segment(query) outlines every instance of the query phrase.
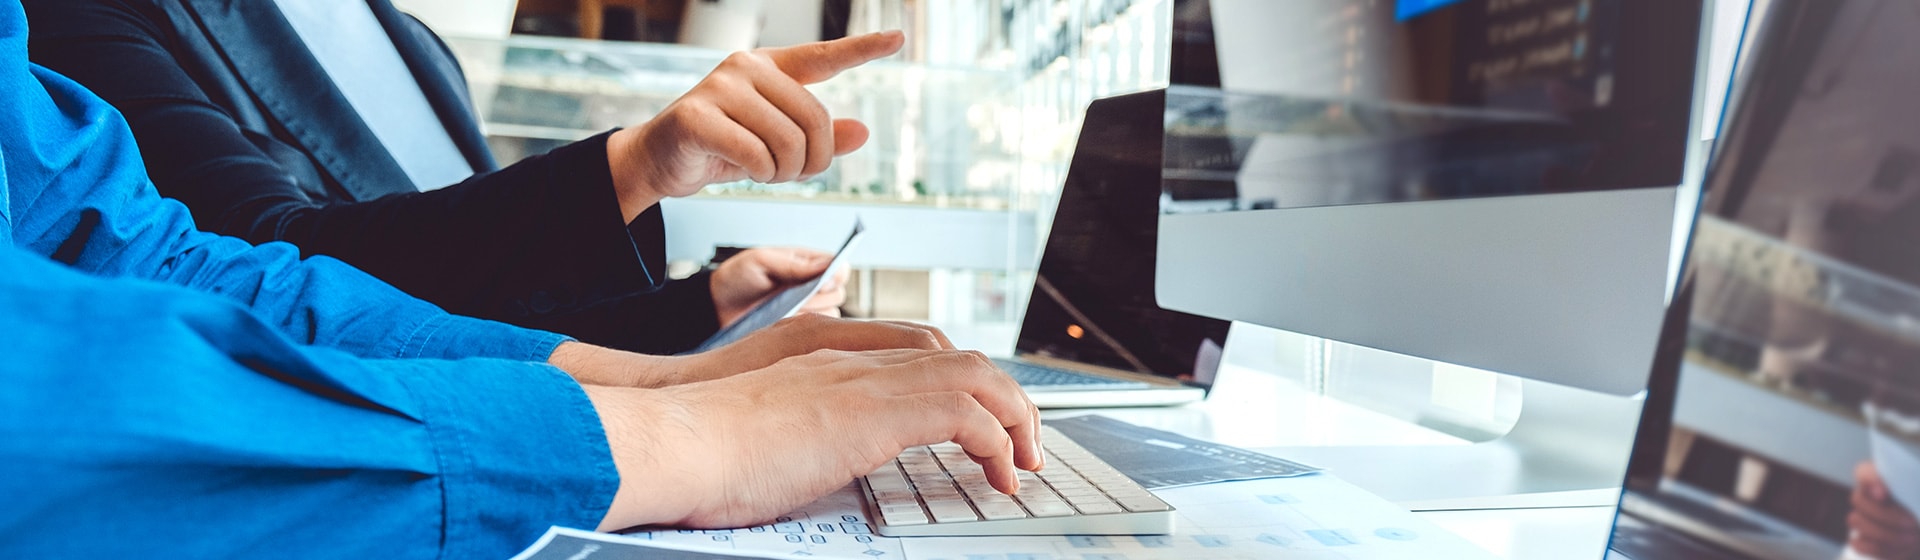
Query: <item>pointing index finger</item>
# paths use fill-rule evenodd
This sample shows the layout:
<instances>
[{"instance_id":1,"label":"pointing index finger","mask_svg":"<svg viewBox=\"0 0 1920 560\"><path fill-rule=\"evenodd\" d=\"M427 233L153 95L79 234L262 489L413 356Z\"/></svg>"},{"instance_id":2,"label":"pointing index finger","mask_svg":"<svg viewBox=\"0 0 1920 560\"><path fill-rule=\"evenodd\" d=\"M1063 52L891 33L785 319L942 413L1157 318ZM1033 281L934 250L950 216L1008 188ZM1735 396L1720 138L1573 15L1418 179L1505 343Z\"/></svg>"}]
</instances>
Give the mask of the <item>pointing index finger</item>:
<instances>
[{"instance_id":1,"label":"pointing index finger","mask_svg":"<svg viewBox=\"0 0 1920 560\"><path fill-rule=\"evenodd\" d=\"M831 78L843 71L898 52L904 44L904 35L898 29L837 39L830 41L767 49L763 52L782 72L803 85L820 82Z\"/></svg>"}]
</instances>

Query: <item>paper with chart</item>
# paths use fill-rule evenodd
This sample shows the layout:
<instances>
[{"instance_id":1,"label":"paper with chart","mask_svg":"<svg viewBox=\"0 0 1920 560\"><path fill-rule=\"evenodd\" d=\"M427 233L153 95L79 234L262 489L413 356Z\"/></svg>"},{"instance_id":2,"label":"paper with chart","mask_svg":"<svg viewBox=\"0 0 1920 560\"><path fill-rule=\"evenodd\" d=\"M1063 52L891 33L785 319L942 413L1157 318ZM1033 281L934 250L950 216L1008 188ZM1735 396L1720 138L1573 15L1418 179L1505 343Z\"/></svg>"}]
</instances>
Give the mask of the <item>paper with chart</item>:
<instances>
[{"instance_id":1,"label":"paper with chart","mask_svg":"<svg viewBox=\"0 0 1920 560\"><path fill-rule=\"evenodd\" d=\"M1396 505L1334 477L1319 475L1210 484L1154 491L1177 510L1176 534L1164 536L1097 536L904 539L907 557L916 560L1165 560L1209 559L1282 560L1294 559L1339 560L1409 559L1438 560L1493 558L1489 553Z\"/></svg>"},{"instance_id":2,"label":"paper with chart","mask_svg":"<svg viewBox=\"0 0 1920 560\"><path fill-rule=\"evenodd\" d=\"M575 558L597 560L703 558L658 552L650 546L710 553L706 558L816 558L946 560L1087 560L1290 559L1339 560L1492 558L1486 552L1398 506L1332 476L1320 475L1233 482L1155 491L1179 511L1175 534L1164 536L1089 536L889 538L871 534L857 484L851 485L772 524L732 530L657 530L625 535L601 535L588 546L566 539L556 541L574 554L520 557L532 560ZM633 550L619 549L623 542Z\"/></svg>"},{"instance_id":3,"label":"paper with chart","mask_svg":"<svg viewBox=\"0 0 1920 560\"><path fill-rule=\"evenodd\" d=\"M776 553L818 558L850 558L876 560L899 560L905 558L899 539L883 537L873 533L862 506L861 492L856 482L809 505L776 519L774 523L747 528L715 530L664 529L629 534L624 537L659 542L699 546L718 551Z\"/></svg>"},{"instance_id":4,"label":"paper with chart","mask_svg":"<svg viewBox=\"0 0 1920 560\"><path fill-rule=\"evenodd\" d=\"M701 547L674 543L654 542L622 536L553 526L532 546L510 560L730 560L777 559L786 560L811 557L762 553L723 554Z\"/></svg>"}]
</instances>

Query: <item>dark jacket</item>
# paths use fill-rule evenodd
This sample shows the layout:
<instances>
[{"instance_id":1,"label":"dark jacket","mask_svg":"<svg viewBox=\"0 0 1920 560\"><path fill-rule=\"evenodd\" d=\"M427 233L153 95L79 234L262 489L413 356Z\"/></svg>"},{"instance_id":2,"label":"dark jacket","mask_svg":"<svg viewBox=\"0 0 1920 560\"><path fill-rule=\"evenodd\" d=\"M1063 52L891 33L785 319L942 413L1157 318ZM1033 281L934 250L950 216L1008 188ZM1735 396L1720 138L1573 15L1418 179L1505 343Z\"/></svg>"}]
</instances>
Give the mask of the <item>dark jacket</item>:
<instances>
[{"instance_id":1,"label":"dark jacket","mask_svg":"<svg viewBox=\"0 0 1920 560\"><path fill-rule=\"evenodd\" d=\"M305 254L337 257L451 312L568 334L588 342L658 354L689 349L717 329L706 276L664 284L664 231L658 207L623 225L605 158L606 133L497 170L475 120L464 79L452 55L431 31L384 0L367 0L454 142L479 174L457 185L420 193L342 95L271 0L27 0L31 60L76 80L124 112L135 134L152 178L163 195L186 203L201 228L254 242L291 241Z\"/></svg>"}]
</instances>

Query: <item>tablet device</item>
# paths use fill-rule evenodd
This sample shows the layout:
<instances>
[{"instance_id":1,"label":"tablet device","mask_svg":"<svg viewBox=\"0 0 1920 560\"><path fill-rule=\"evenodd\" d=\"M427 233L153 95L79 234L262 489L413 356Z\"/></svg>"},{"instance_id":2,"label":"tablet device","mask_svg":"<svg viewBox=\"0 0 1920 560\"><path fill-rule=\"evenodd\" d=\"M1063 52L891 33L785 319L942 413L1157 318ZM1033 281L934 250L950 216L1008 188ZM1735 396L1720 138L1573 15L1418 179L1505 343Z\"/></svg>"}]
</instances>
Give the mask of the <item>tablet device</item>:
<instances>
[{"instance_id":1,"label":"tablet device","mask_svg":"<svg viewBox=\"0 0 1920 560\"><path fill-rule=\"evenodd\" d=\"M724 346L797 313L805 303L818 293L823 283L847 266L845 257L864 232L863 224L857 218L853 229L822 274L804 283L787 288L756 306L732 324L721 329L695 349L694 353L703 352Z\"/></svg>"}]
</instances>

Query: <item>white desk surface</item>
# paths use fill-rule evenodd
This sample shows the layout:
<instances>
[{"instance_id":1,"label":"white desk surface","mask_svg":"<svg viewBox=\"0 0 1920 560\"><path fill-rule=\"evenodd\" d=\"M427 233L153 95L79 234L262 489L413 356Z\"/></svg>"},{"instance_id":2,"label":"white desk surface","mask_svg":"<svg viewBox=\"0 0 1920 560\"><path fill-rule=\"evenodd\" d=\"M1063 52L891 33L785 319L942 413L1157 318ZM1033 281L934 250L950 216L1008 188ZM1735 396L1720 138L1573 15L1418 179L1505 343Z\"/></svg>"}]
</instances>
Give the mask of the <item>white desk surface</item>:
<instances>
[{"instance_id":1,"label":"white desk surface","mask_svg":"<svg viewBox=\"0 0 1920 560\"><path fill-rule=\"evenodd\" d=\"M1137 424L1216 442L1284 455L1278 448L1362 446L1433 446L1435 452L1446 452L1443 448L1470 445L1464 440L1330 398L1311 393L1280 377L1256 373L1224 371L1208 401L1180 407L1053 410L1043 412L1043 419L1096 413ZM1612 507L1553 508L1423 511L1421 515L1498 556L1520 560L1602 558L1613 515ZM1409 466L1406 477L1389 477L1393 469L1372 469L1365 476L1341 477L1393 500L1394 485L1419 484L1416 466ZM1435 504L1403 502L1420 511ZM1341 476L1337 467L1330 474Z\"/></svg>"},{"instance_id":2,"label":"white desk surface","mask_svg":"<svg viewBox=\"0 0 1920 560\"><path fill-rule=\"evenodd\" d=\"M1602 559L1615 508L1607 507L1572 508L1444 511L1421 512L1421 516L1500 557L1518 560L1547 559Z\"/></svg>"},{"instance_id":3,"label":"white desk surface","mask_svg":"<svg viewBox=\"0 0 1920 560\"><path fill-rule=\"evenodd\" d=\"M1241 368L1228 361L1206 401L1181 407L1044 410L1043 419L1096 413L1137 424L1201 439L1316 463L1299 454L1309 448L1336 450L1342 447L1432 447L1433 455L1445 455L1470 445L1468 441L1322 395L1315 394L1282 377ZM1456 506L1421 500L1398 500L1436 524L1501 557L1518 560L1548 559L1553 560L1602 559L1614 514L1613 507L1566 507L1519 509L1470 509L1471 503L1461 502ZM1371 465L1342 474L1342 468L1322 463L1334 475L1391 500L1414 493L1419 486L1440 482L1420 480L1417 466L1409 466L1404 477L1394 465ZM1013 326L994 329L944 326L952 340L962 348L1011 348L1014 335ZM1595 491L1585 502L1611 502L1614 489Z\"/></svg>"}]
</instances>

